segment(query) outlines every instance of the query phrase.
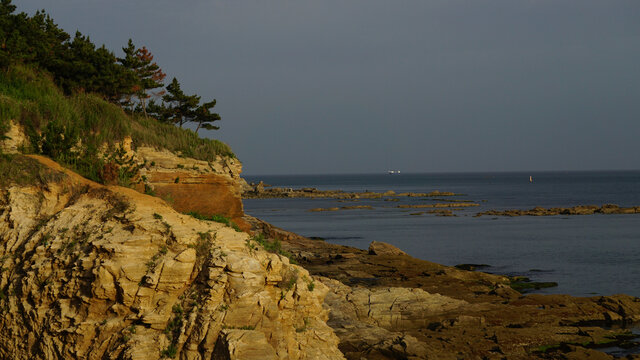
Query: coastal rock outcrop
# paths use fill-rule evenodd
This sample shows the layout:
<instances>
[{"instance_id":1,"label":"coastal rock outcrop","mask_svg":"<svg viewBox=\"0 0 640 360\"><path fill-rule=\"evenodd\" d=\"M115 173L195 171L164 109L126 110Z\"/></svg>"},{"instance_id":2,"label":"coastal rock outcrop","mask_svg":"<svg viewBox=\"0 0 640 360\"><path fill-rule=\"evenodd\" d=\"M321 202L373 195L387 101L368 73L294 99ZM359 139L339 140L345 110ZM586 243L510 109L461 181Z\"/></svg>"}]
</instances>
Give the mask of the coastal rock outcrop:
<instances>
[{"instance_id":1,"label":"coastal rock outcrop","mask_svg":"<svg viewBox=\"0 0 640 360\"><path fill-rule=\"evenodd\" d=\"M166 150L159 150L148 147L139 147L132 153L138 162L147 164L140 171L141 175L145 177L147 185L155 195L164 199L180 212L194 212L204 215L221 215L230 218L244 230L249 229L242 219L244 215L241 194L246 183L240 176L242 163L232 158L218 156L216 160L210 162L179 156Z\"/></svg>"},{"instance_id":2,"label":"coastal rock outcrop","mask_svg":"<svg viewBox=\"0 0 640 360\"><path fill-rule=\"evenodd\" d=\"M135 146L131 138L127 136L115 146L123 151L123 159L130 159L137 164L145 164L139 169L138 183L134 188L143 193L147 192L164 199L179 212L195 212L207 216L220 215L230 218L245 231L250 227L241 219L244 215L242 201L242 194L248 186L244 179L240 177L242 170L242 164L237 159L218 155L214 161L204 161L183 156L164 149L158 149L147 146ZM13 154L18 153L21 146L29 141L22 127L14 122L10 122L10 126L5 139L0 141L0 152ZM102 151L107 152L106 143Z\"/></svg>"},{"instance_id":3,"label":"coastal rock outcrop","mask_svg":"<svg viewBox=\"0 0 640 360\"><path fill-rule=\"evenodd\" d=\"M407 255L405 252L392 245L382 242L374 241L370 243L368 250L370 255Z\"/></svg>"},{"instance_id":4,"label":"coastal rock outcrop","mask_svg":"<svg viewBox=\"0 0 640 360\"><path fill-rule=\"evenodd\" d=\"M478 213L474 216L479 217L484 215L495 216L508 216L512 217L517 216L544 216L567 215L581 215L604 214L636 214L640 213L640 206L628 207L623 207L613 204L606 204L601 206L593 205L582 205L566 208L549 208L537 207L527 210L516 209L508 210L491 210Z\"/></svg>"},{"instance_id":5,"label":"coastal rock outcrop","mask_svg":"<svg viewBox=\"0 0 640 360\"><path fill-rule=\"evenodd\" d=\"M348 359L584 359L614 359L597 348L605 346L639 347L638 337L623 327L640 322L640 298L623 295L582 298L565 295L522 294L512 288L516 279L474 271L468 271L413 258L389 244L372 242L369 251L333 244L320 240L308 239L254 219L248 218L256 230L281 239L283 248L290 252L313 276L315 283L324 283L329 289L324 305L330 311L329 324L340 338L340 349ZM628 359L640 357L632 354Z\"/></svg>"},{"instance_id":6,"label":"coastal rock outcrop","mask_svg":"<svg viewBox=\"0 0 640 360\"><path fill-rule=\"evenodd\" d=\"M314 188L304 188L298 189L274 187L267 187L261 182L253 186L244 187L243 198L327 198L348 200L365 199L375 199L395 197L427 197L454 196L457 194L450 192L443 192L436 190L429 193L401 193L397 194L391 190L384 192L374 192L370 191L358 192L347 192L340 190L321 190Z\"/></svg>"},{"instance_id":7,"label":"coastal rock outcrop","mask_svg":"<svg viewBox=\"0 0 640 360\"><path fill-rule=\"evenodd\" d=\"M308 286L313 280L306 270L290 263L286 257L263 251L245 234L219 223L199 220L176 212L162 200L125 188L95 184L61 167L46 158L34 157L41 165L31 164L32 168L41 167L34 183L25 185L23 180L4 185L0 190L0 337L0 358L25 359L158 359L165 356L186 359L342 359L336 335L325 323L329 313L321 306L329 288L320 283Z\"/></svg>"}]
</instances>

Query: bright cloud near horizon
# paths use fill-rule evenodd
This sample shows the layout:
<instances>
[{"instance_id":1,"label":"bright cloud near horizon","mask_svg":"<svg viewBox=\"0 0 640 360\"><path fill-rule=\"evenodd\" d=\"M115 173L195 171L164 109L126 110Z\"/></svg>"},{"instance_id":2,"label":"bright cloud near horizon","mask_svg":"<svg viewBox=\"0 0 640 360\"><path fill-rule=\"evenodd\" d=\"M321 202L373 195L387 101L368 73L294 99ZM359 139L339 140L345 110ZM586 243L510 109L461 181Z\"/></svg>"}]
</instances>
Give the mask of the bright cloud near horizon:
<instances>
[{"instance_id":1,"label":"bright cloud near horizon","mask_svg":"<svg viewBox=\"0 0 640 360\"><path fill-rule=\"evenodd\" d=\"M78 30L119 54L131 37L136 45L148 47L169 78L177 77L186 93L198 93L204 100L217 99L221 130L202 133L228 143L244 165L245 174L377 173L396 168L405 172L640 169L640 3L636 0L480 0L418 0L228 1L206 0L175 1L161 0L97 1L75 0L13 0L19 11L31 13L44 8L62 28L73 35Z\"/></svg>"}]
</instances>

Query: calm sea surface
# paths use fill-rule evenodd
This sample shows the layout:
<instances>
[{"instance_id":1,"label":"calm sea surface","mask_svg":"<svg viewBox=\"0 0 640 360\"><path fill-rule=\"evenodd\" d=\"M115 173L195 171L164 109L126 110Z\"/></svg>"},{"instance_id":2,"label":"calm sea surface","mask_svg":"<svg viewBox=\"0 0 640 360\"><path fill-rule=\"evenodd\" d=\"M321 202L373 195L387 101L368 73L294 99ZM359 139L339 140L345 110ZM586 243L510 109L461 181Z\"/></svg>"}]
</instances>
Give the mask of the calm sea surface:
<instances>
[{"instance_id":1,"label":"calm sea surface","mask_svg":"<svg viewBox=\"0 0 640 360\"><path fill-rule=\"evenodd\" d=\"M398 204L424 204L443 202L430 198L400 198L399 203L380 199L349 202L327 199L250 199L244 201L245 212L285 229L307 236L319 236L330 242L366 249L372 240L392 243L415 257L447 265L466 263L489 264L488 272L527 276L536 281L556 281L560 286L541 291L545 293L565 293L578 296L622 294L640 296L640 214L531 217L473 217L477 212L492 209L528 209L536 206L549 207L566 207L591 204L617 204L621 206L640 206L640 171L608 172L571 172L363 175L283 176L245 177L248 182L263 181L268 184L281 187L315 187L319 189L340 189L346 191L378 191L415 192L448 191L463 195L445 198L471 200L481 205L454 212L458 217L441 217L431 214L409 215L426 209L397 209ZM308 212L311 208L347 205L372 205L374 210L343 210L332 212ZM530 174L535 181L529 184Z\"/></svg>"}]
</instances>

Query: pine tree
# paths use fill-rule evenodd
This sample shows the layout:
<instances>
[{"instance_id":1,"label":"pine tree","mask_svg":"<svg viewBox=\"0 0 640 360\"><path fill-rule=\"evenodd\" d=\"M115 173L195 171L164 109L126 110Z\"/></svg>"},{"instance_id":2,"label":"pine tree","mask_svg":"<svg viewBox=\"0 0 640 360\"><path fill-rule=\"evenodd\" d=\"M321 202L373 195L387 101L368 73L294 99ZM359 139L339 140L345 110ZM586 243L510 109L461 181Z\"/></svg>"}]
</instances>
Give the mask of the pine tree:
<instances>
[{"instance_id":1,"label":"pine tree","mask_svg":"<svg viewBox=\"0 0 640 360\"><path fill-rule=\"evenodd\" d=\"M215 99L212 101L204 104L198 107L195 111L194 122L196 122L198 125L195 131L197 133L200 128L203 128L209 130L217 130L220 128L211 124L215 121L221 120L220 114L216 113L211 113L210 109L214 108L216 104L216 100Z\"/></svg>"},{"instance_id":2,"label":"pine tree","mask_svg":"<svg viewBox=\"0 0 640 360\"><path fill-rule=\"evenodd\" d=\"M123 105L129 107L134 105L131 100L132 96L136 96L146 118L147 115L146 100L151 97L148 93L149 90L159 88L163 86L163 81L166 75L155 62L152 62L154 57L145 46L137 49L130 38L127 47L122 48L126 57L118 59L122 66L130 70L135 76L135 82L128 93L124 95ZM156 92L151 95L158 96L163 95L163 92Z\"/></svg>"},{"instance_id":3,"label":"pine tree","mask_svg":"<svg viewBox=\"0 0 640 360\"><path fill-rule=\"evenodd\" d=\"M12 62L13 52L11 48L11 44L15 39L15 21L16 17L13 13L17 7L11 4L11 0L1 0L0 3L0 67L6 67Z\"/></svg>"},{"instance_id":4,"label":"pine tree","mask_svg":"<svg viewBox=\"0 0 640 360\"><path fill-rule=\"evenodd\" d=\"M192 120L195 116L195 111L198 106L200 100L200 96L194 95L187 95L183 92L177 79L174 77L171 83L166 87L167 93L162 98L164 102L170 105L166 107L163 117L163 120L178 124L181 129L182 125Z\"/></svg>"},{"instance_id":5,"label":"pine tree","mask_svg":"<svg viewBox=\"0 0 640 360\"><path fill-rule=\"evenodd\" d=\"M141 66L141 62L136 55L136 49L133 43L132 39L129 39L127 47L123 47L122 49L125 55L124 58L117 58L118 61L122 66L131 71L135 74L137 69ZM138 85L139 81L136 75L136 78L130 89L124 92L123 98L120 102L124 108L133 108L133 103L132 98L135 93L139 91L140 85Z\"/></svg>"},{"instance_id":6,"label":"pine tree","mask_svg":"<svg viewBox=\"0 0 640 360\"><path fill-rule=\"evenodd\" d=\"M166 75L155 62L152 62L154 57L147 49L145 46L137 50L136 55L142 65L137 72L138 77L141 82L139 91L136 94L140 102L145 117L147 116L146 107L146 100L152 96L159 96L163 95L165 91L151 92L153 95L148 95L148 91L159 88L164 86L163 81Z\"/></svg>"}]
</instances>

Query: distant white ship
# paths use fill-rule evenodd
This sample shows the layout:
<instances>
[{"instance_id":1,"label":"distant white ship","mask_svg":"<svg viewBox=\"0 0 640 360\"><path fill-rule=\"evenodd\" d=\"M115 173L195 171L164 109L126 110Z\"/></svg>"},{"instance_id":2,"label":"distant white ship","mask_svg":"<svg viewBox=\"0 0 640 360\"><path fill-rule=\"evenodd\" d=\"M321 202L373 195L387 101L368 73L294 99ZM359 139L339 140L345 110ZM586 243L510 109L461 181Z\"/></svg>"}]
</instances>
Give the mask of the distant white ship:
<instances>
[{"instance_id":1,"label":"distant white ship","mask_svg":"<svg viewBox=\"0 0 640 360\"><path fill-rule=\"evenodd\" d=\"M400 174L400 170L388 170L388 174Z\"/></svg>"}]
</instances>

